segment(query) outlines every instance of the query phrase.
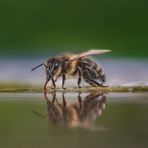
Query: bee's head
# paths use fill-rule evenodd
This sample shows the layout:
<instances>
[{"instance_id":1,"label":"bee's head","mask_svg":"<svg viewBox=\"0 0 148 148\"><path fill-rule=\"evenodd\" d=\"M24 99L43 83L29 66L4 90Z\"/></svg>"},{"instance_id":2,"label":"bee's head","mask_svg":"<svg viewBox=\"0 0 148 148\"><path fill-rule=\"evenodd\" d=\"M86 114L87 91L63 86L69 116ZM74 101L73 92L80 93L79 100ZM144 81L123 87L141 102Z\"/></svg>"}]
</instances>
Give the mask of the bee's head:
<instances>
[{"instance_id":1,"label":"bee's head","mask_svg":"<svg viewBox=\"0 0 148 148\"><path fill-rule=\"evenodd\" d=\"M54 76L54 75L58 70L61 66L61 61L57 58L52 58L47 61L47 65L46 72L48 76Z\"/></svg>"}]
</instances>

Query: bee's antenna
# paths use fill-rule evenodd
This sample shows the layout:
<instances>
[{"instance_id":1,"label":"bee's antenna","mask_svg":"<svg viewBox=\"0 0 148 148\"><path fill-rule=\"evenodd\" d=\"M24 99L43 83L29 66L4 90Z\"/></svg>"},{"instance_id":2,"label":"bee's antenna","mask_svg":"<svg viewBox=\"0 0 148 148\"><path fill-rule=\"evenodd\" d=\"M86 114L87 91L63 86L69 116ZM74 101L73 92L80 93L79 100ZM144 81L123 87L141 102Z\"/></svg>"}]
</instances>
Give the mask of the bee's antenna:
<instances>
[{"instance_id":1,"label":"bee's antenna","mask_svg":"<svg viewBox=\"0 0 148 148\"><path fill-rule=\"evenodd\" d=\"M36 115L42 118L44 118L48 115L43 115L40 113L34 110L32 112Z\"/></svg>"},{"instance_id":2,"label":"bee's antenna","mask_svg":"<svg viewBox=\"0 0 148 148\"><path fill-rule=\"evenodd\" d=\"M43 63L37 66L30 70L32 71L43 65L46 67L47 66Z\"/></svg>"}]
</instances>

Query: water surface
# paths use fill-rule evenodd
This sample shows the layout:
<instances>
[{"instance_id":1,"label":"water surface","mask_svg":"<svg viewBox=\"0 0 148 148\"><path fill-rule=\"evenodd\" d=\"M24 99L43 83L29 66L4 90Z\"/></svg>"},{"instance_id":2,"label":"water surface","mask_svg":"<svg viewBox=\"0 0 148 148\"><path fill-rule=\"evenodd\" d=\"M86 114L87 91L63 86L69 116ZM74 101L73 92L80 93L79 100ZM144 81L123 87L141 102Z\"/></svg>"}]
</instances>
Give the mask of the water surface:
<instances>
[{"instance_id":1,"label":"water surface","mask_svg":"<svg viewBox=\"0 0 148 148\"><path fill-rule=\"evenodd\" d=\"M37 93L39 94L7 93L0 93L0 147L7 148L12 147L10 148L22 147L20 148L43 147L61 147L59 148L70 147L74 148L77 147L87 147L85 148L94 147L114 147L127 147L146 148L148 145L147 136L148 138L148 93L114 93L104 94L98 92L94 93L65 93L47 94L47 98L45 99L43 94Z\"/></svg>"}]
</instances>

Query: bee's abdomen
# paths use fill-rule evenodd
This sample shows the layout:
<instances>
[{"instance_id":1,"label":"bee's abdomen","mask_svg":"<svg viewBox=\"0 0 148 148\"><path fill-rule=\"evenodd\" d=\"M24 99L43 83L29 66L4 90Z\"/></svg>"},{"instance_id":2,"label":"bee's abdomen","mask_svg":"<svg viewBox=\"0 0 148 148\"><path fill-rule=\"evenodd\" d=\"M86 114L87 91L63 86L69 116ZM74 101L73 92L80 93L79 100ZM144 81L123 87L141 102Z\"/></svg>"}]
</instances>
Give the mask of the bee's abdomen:
<instances>
[{"instance_id":1,"label":"bee's abdomen","mask_svg":"<svg viewBox=\"0 0 148 148\"><path fill-rule=\"evenodd\" d=\"M104 71L101 65L99 65L101 64L97 65L97 72L98 76L96 76L102 80L102 82L104 82L106 81L106 76Z\"/></svg>"},{"instance_id":2,"label":"bee's abdomen","mask_svg":"<svg viewBox=\"0 0 148 148\"><path fill-rule=\"evenodd\" d=\"M82 73L84 80L91 82L93 80L99 81L99 83L104 83L106 81L106 77L103 69L101 65L96 63L96 62L93 61L87 58L82 61L81 62L80 66L82 70Z\"/></svg>"}]
</instances>

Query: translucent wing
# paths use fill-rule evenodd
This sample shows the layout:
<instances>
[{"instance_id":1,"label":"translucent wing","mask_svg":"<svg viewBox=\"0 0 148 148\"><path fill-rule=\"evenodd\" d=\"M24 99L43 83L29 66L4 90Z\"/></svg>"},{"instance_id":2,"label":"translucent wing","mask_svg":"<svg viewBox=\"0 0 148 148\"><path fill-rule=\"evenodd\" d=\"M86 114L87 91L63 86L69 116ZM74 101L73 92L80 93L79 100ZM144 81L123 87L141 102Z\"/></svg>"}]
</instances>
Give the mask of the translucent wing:
<instances>
[{"instance_id":1,"label":"translucent wing","mask_svg":"<svg viewBox=\"0 0 148 148\"><path fill-rule=\"evenodd\" d=\"M71 61L81 58L88 56L96 55L103 54L109 52L111 52L111 50L107 50L105 49L99 50L93 49L86 52L83 52L83 53L72 56L69 60Z\"/></svg>"}]
</instances>

